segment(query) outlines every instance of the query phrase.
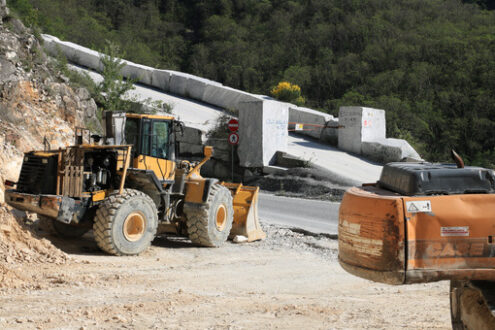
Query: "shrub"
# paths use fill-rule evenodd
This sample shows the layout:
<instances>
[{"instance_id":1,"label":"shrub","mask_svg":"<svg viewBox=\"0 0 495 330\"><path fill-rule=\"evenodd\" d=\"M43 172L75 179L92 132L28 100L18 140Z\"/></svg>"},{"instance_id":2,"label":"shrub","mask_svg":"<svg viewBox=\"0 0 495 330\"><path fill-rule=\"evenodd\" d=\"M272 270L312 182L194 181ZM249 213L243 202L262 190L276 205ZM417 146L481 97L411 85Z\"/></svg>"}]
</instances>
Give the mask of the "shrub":
<instances>
[{"instance_id":1,"label":"shrub","mask_svg":"<svg viewBox=\"0 0 495 330\"><path fill-rule=\"evenodd\" d=\"M296 103L294 104L300 105L304 104L305 101L301 94L301 89L298 85L287 82L281 82L271 90L271 95L275 98L282 101Z\"/></svg>"}]
</instances>

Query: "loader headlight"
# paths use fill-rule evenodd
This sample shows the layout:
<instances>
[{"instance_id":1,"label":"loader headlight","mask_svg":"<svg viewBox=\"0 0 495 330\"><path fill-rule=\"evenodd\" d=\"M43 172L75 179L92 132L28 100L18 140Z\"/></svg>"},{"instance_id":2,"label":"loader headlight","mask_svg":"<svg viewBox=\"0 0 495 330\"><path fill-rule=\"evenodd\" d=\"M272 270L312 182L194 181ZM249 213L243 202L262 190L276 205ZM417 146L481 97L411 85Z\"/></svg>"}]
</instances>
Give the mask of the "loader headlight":
<instances>
[{"instance_id":1,"label":"loader headlight","mask_svg":"<svg viewBox=\"0 0 495 330\"><path fill-rule=\"evenodd\" d=\"M110 164L110 160L107 156L103 161L102 164L106 167L108 167Z\"/></svg>"}]
</instances>

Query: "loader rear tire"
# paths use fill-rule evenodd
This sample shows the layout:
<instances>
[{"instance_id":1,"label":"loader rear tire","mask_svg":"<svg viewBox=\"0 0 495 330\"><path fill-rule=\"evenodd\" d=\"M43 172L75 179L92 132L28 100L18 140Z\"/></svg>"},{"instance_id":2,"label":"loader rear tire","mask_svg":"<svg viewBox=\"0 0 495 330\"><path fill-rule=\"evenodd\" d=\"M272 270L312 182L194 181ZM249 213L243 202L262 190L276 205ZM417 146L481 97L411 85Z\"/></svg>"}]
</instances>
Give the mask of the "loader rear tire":
<instances>
[{"instance_id":1,"label":"loader rear tire","mask_svg":"<svg viewBox=\"0 0 495 330\"><path fill-rule=\"evenodd\" d=\"M66 224L45 216L38 215L38 228L46 233L56 235L60 237L67 238L77 238L81 237L90 230L90 228L74 225Z\"/></svg>"},{"instance_id":2,"label":"loader rear tire","mask_svg":"<svg viewBox=\"0 0 495 330\"><path fill-rule=\"evenodd\" d=\"M184 203L184 212L186 216L186 220L187 230L189 237L193 243L201 246L214 247L218 247L224 244L228 237L232 227L234 211L233 208L233 199L229 190L225 187L215 183L211 188L206 203L202 204L190 203Z\"/></svg>"},{"instance_id":3,"label":"loader rear tire","mask_svg":"<svg viewBox=\"0 0 495 330\"><path fill-rule=\"evenodd\" d=\"M136 255L142 252L148 248L155 237L158 224L157 210L155 204L151 198L141 191L130 189L125 189L122 195L117 192L111 195L101 204L96 213L93 229L96 242L100 249L112 255Z\"/></svg>"}]
</instances>

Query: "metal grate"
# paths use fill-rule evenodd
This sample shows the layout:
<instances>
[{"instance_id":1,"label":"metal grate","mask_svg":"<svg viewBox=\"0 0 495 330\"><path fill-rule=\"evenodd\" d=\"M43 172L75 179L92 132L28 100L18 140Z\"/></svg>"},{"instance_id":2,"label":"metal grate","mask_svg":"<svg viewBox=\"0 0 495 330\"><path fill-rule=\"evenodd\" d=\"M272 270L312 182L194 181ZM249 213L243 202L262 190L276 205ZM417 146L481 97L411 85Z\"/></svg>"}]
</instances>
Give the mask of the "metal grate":
<instances>
[{"instance_id":1,"label":"metal grate","mask_svg":"<svg viewBox=\"0 0 495 330\"><path fill-rule=\"evenodd\" d=\"M41 182L45 181L45 176L46 170L48 163L46 158L29 155L30 156L25 156L21 171L18 182L18 187L17 189L21 192L37 194L42 193L41 190L42 188L40 184Z\"/></svg>"}]
</instances>

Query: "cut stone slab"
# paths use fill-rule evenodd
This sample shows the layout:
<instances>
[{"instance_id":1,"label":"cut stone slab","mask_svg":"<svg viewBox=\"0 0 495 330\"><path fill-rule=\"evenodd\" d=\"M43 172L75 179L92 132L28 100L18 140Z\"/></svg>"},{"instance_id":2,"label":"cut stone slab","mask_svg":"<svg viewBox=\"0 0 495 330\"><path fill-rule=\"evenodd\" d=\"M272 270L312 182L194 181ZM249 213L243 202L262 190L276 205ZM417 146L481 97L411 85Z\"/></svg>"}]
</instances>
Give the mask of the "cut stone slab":
<instances>
[{"instance_id":1,"label":"cut stone slab","mask_svg":"<svg viewBox=\"0 0 495 330\"><path fill-rule=\"evenodd\" d=\"M277 166L281 166L285 168L304 167L308 165L308 161L305 160L295 156L287 154L286 152L277 152L276 155L276 164Z\"/></svg>"},{"instance_id":2,"label":"cut stone slab","mask_svg":"<svg viewBox=\"0 0 495 330\"><path fill-rule=\"evenodd\" d=\"M228 142L227 136L223 139L211 139L206 142L206 144L212 146L213 148L213 153L212 157L216 159L228 162L231 162L232 154L232 147Z\"/></svg>"},{"instance_id":3,"label":"cut stone slab","mask_svg":"<svg viewBox=\"0 0 495 330\"><path fill-rule=\"evenodd\" d=\"M230 109L239 110L242 103L255 102L261 100L261 99L251 94L238 90L228 87L220 85L208 85L205 89L203 96L202 101L209 104L212 104L225 109Z\"/></svg>"},{"instance_id":4,"label":"cut stone slab","mask_svg":"<svg viewBox=\"0 0 495 330\"><path fill-rule=\"evenodd\" d=\"M415 159L416 160L421 161L422 159L418 153L414 149L406 140L390 138L382 140L369 142L365 140L362 144L362 155L370 159L383 163L398 162L405 158Z\"/></svg>"},{"instance_id":5,"label":"cut stone slab","mask_svg":"<svg viewBox=\"0 0 495 330\"><path fill-rule=\"evenodd\" d=\"M323 142L327 143L331 145L336 146L338 145L339 124L339 120L338 118L334 118L326 123L324 128L322 131L320 139Z\"/></svg>"},{"instance_id":6,"label":"cut stone slab","mask_svg":"<svg viewBox=\"0 0 495 330\"><path fill-rule=\"evenodd\" d=\"M208 86L223 86L219 83L206 79L194 76L190 76L187 81L186 91L184 96L192 98L196 100L203 101L204 94Z\"/></svg>"},{"instance_id":7,"label":"cut stone slab","mask_svg":"<svg viewBox=\"0 0 495 330\"><path fill-rule=\"evenodd\" d=\"M263 173L266 174L284 174L288 173L288 168L277 166L264 166L263 169Z\"/></svg>"},{"instance_id":8,"label":"cut stone slab","mask_svg":"<svg viewBox=\"0 0 495 330\"><path fill-rule=\"evenodd\" d=\"M102 67L100 59L100 53L96 51L90 49L70 42L66 42L62 41L56 37L44 34L43 33L42 37L44 41L43 46L46 51L51 55L57 57L60 51L69 61L94 70L101 71Z\"/></svg>"},{"instance_id":9,"label":"cut stone slab","mask_svg":"<svg viewBox=\"0 0 495 330\"><path fill-rule=\"evenodd\" d=\"M341 107L339 110L339 124L344 127L338 129L338 148L352 153L361 154L362 141L371 141L384 140L386 137L386 129L385 112L384 110L362 107Z\"/></svg>"},{"instance_id":10,"label":"cut stone slab","mask_svg":"<svg viewBox=\"0 0 495 330\"><path fill-rule=\"evenodd\" d=\"M289 122L292 123L305 124L302 131L296 131L296 133L305 135L320 139L323 130L326 123L334 118L332 115L328 114L308 108L298 107L290 104L289 109ZM289 128L294 128L295 124L291 124Z\"/></svg>"},{"instance_id":11,"label":"cut stone slab","mask_svg":"<svg viewBox=\"0 0 495 330\"><path fill-rule=\"evenodd\" d=\"M170 73L170 92L177 95L187 97L186 92L188 81L191 76L192 75L184 73L173 71L169 71Z\"/></svg>"},{"instance_id":12,"label":"cut stone slab","mask_svg":"<svg viewBox=\"0 0 495 330\"><path fill-rule=\"evenodd\" d=\"M121 73L124 77L135 80L143 84L151 86L152 84L152 77L154 69L149 67L138 64L128 61L123 61L124 65L121 71Z\"/></svg>"},{"instance_id":13,"label":"cut stone slab","mask_svg":"<svg viewBox=\"0 0 495 330\"><path fill-rule=\"evenodd\" d=\"M257 100L259 101L241 103L239 114L239 141L238 154L241 167L262 167L275 164L277 151L287 152L288 126L288 104L282 102L267 100Z\"/></svg>"},{"instance_id":14,"label":"cut stone slab","mask_svg":"<svg viewBox=\"0 0 495 330\"><path fill-rule=\"evenodd\" d=\"M170 91L170 72L166 70L161 70L155 69L152 74L151 85L163 91L168 92Z\"/></svg>"},{"instance_id":15,"label":"cut stone slab","mask_svg":"<svg viewBox=\"0 0 495 330\"><path fill-rule=\"evenodd\" d=\"M189 155L202 156L204 150L203 145L199 144L194 144L183 142L179 142L179 154L180 156L185 155Z\"/></svg>"},{"instance_id":16,"label":"cut stone slab","mask_svg":"<svg viewBox=\"0 0 495 330\"><path fill-rule=\"evenodd\" d=\"M203 144L203 136L204 132L201 130L196 128L190 127L184 127L184 130L182 136L181 134L177 134L177 141L180 142L185 142L185 143L201 145Z\"/></svg>"}]
</instances>

